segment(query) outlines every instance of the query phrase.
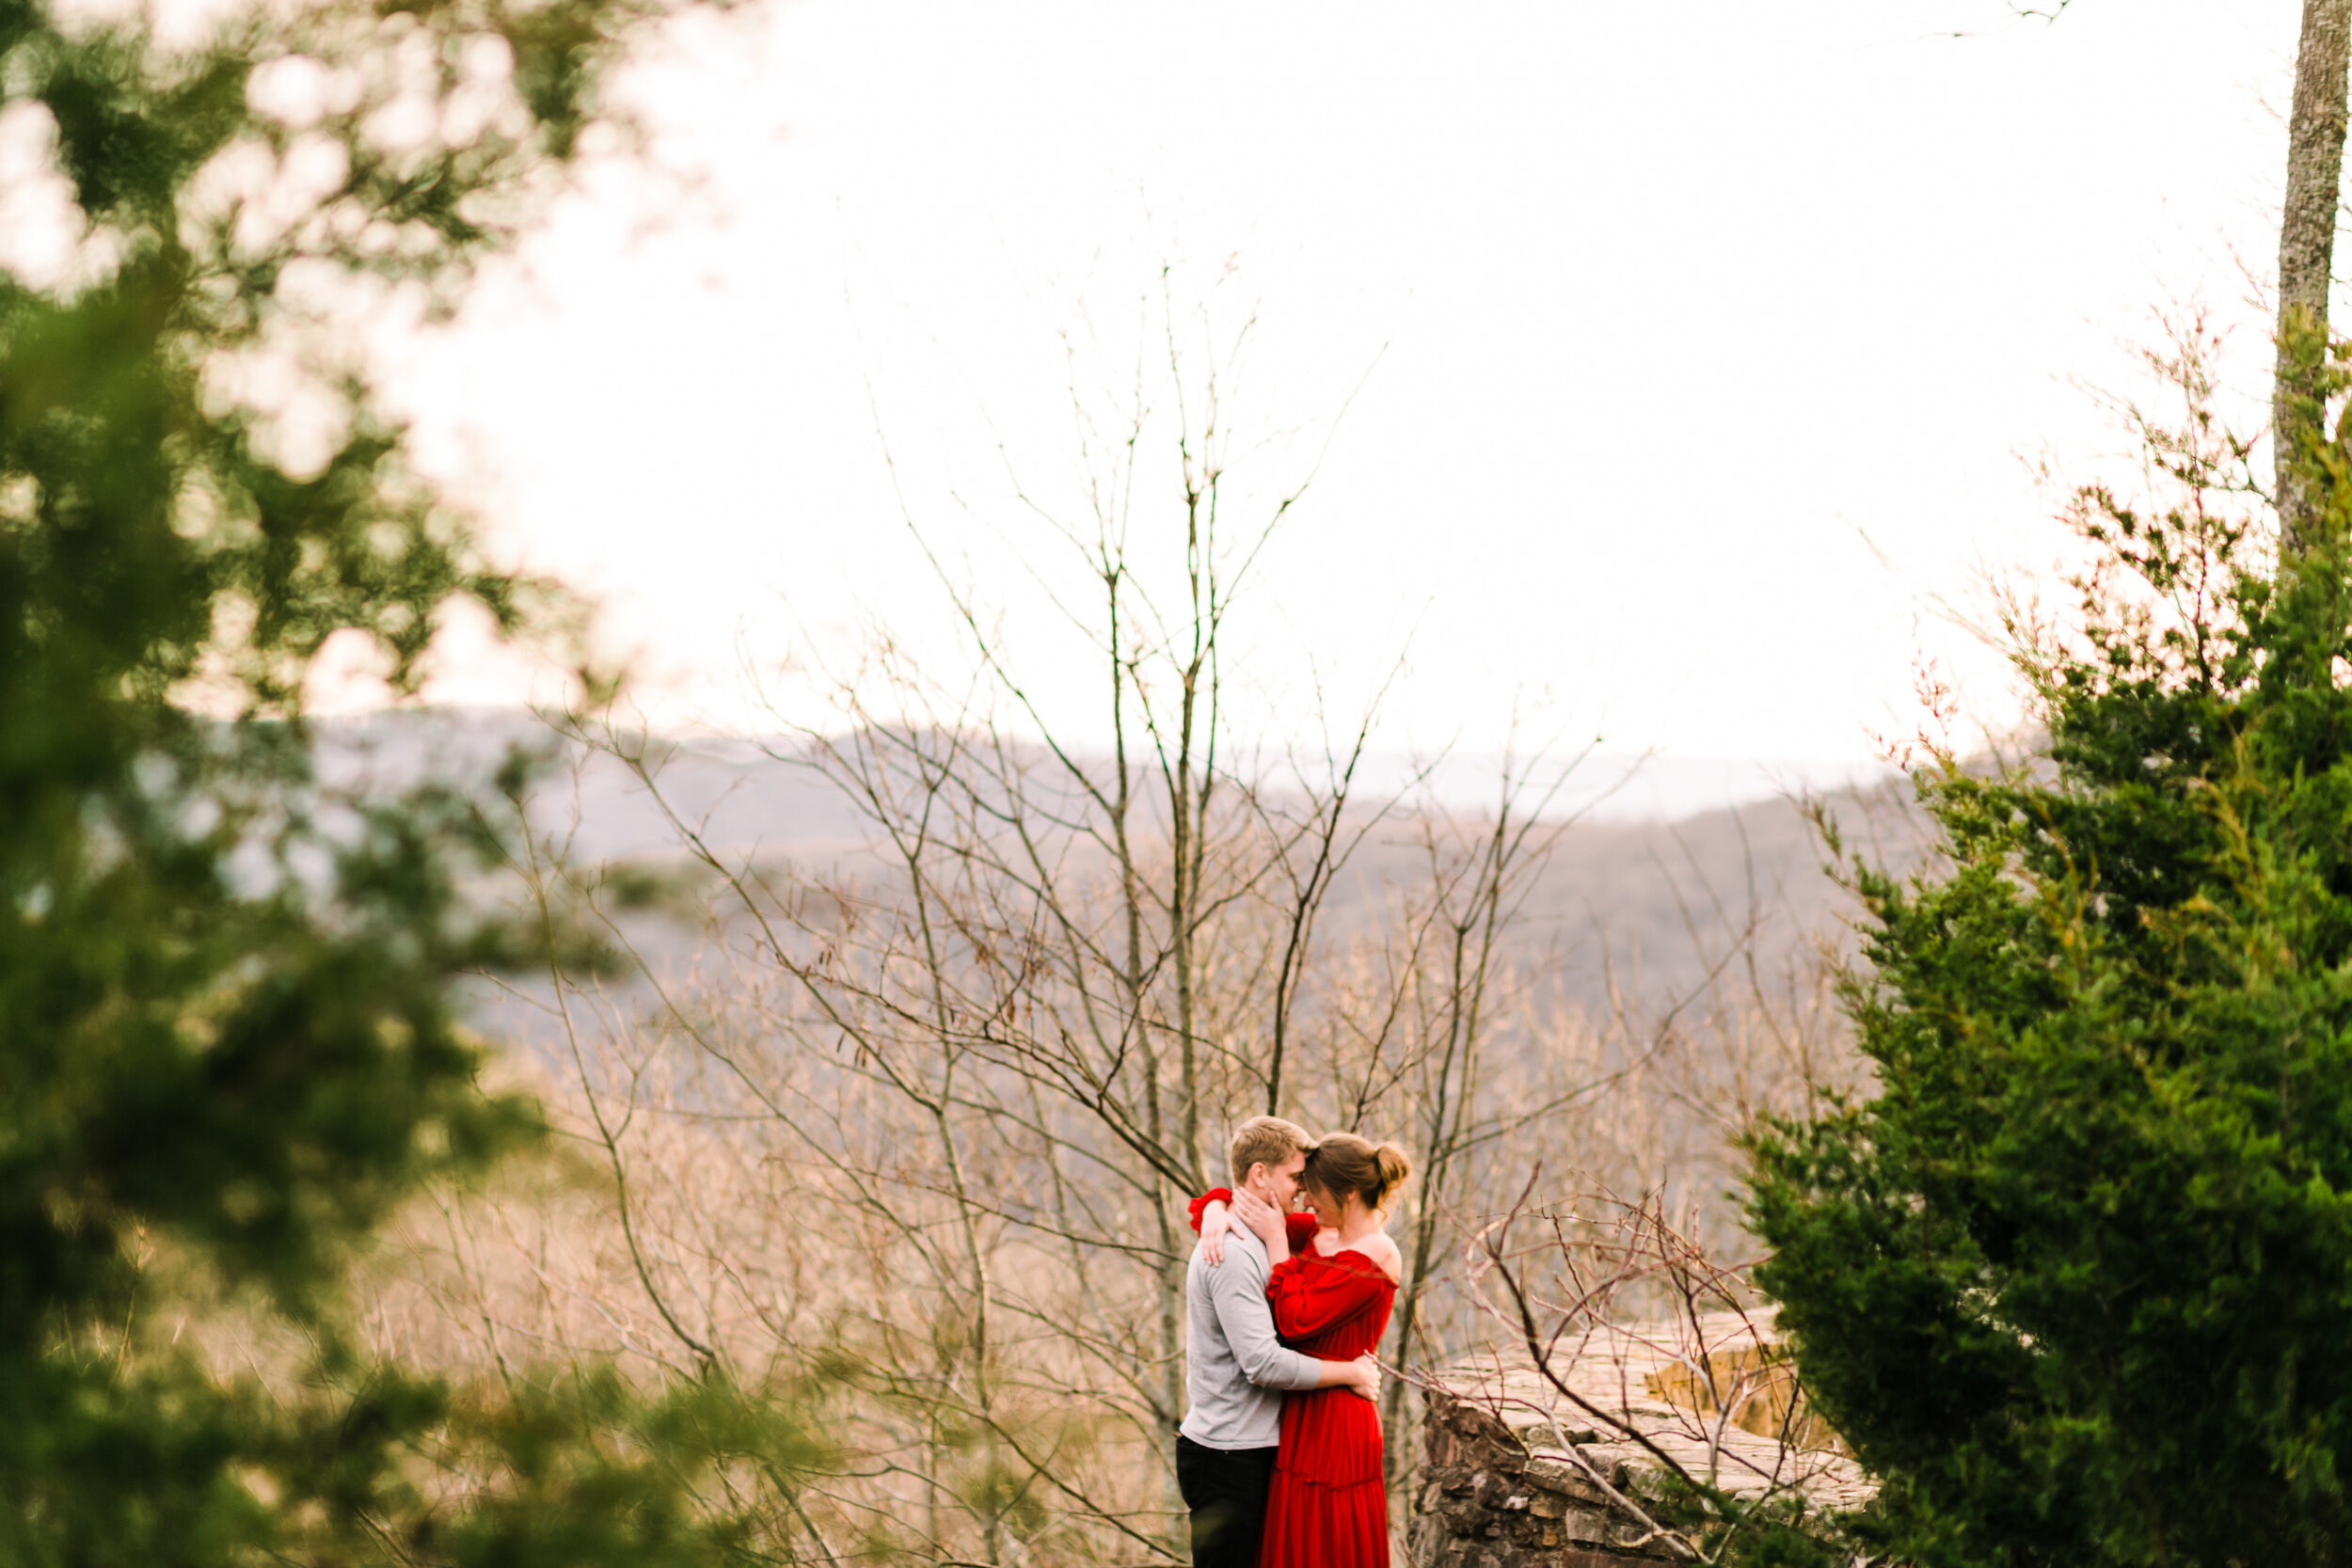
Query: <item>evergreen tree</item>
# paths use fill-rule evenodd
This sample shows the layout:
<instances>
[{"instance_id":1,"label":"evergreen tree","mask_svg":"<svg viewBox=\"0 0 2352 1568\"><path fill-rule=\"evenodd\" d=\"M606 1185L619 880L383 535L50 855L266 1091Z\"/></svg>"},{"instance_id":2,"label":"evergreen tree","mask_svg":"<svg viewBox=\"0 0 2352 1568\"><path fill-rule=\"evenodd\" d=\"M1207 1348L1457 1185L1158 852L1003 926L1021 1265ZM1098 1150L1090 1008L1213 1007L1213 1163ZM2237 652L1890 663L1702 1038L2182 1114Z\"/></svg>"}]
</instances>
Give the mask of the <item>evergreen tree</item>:
<instances>
[{"instance_id":1,"label":"evergreen tree","mask_svg":"<svg viewBox=\"0 0 2352 1568\"><path fill-rule=\"evenodd\" d=\"M554 597L485 563L459 519L416 478L340 341L361 311L386 302L452 303L473 262L509 237L595 118L594 83L645 12L628 0L321 0L134 11L0 0L0 123L50 137L49 175L11 194L20 217L48 202L53 222L9 235L14 271L0 271L0 1564L207 1564L267 1560L555 1563L718 1561L746 1527L697 1500L716 1465L774 1475L806 1452L717 1377L650 1403L594 1368L492 1401L358 1359L335 1329L334 1289L373 1225L422 1182L476 1168L532 1132L530 1106L485 1095L448 996L452 977L497 955L502 937L452 893L471 832L462 802L336 800L312 778L300 714L304 681L331 636L357 633L405 689L447 607L467 596L511 632L545 626ZM232 1375L173 1334L174 1313L205 1307L243 1322L254 1371ZM294 403L249 396L262 364L298 367ZM306 452L291 415L331 436Z\"/></svg>"},{"instance_id":2,"label":"evergreen tree","mask_svg":"<svg viewBox=\"0 0 2352 1568\"><path fill-rule=\"evenodd\" d=\"M2213 415L2204 348L2196 341L2168 368L2190 395L2185 426L2149 432L2153 467L2176 492L2151 507L2089 489L2073 514L2095 563L2076 579L2080 613L2059 623L2014 613L2015 658L2036 700L2046 752L1989 776L1944 754L1916 772L1920 799L1940 831L1941 863L1903 880L1858 865L1864 960L1847 983L1851 1017L1878 1077L1876 1097L1771 1131L1756 1144L1751 1217L1774 1252L1762 1271L1814 1399L1884 1483L1879 1522L1894 1553L1923 1564L2320 1564L2352 1554L2352 608L2345 592L2352 487L2343 439L2304 451L2320 525L2282 565L2269 561L2275 527L2247 471L2249 446L2224 436ZM2304 342L2303 384L2324 397L2344 388L2343 364Z\"/></svg>"}]
</instances>

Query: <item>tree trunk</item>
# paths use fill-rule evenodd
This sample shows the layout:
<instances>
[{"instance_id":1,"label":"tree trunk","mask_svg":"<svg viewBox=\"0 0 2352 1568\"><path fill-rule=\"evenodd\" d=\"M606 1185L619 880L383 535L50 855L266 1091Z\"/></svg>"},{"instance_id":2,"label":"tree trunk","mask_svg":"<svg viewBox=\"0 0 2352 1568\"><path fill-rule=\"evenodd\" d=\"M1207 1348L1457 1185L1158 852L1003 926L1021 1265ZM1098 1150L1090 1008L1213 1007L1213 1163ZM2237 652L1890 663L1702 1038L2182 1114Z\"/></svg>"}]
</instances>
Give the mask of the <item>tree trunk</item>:
<instances>
[{"instance_id":1,"label":"tree trunk","mask_svg":"<svg viewBox=\"0 0 2352 1568\"><path fill-rule=\"evenodd\" d=\"M2274 393L2276 484L2285 553L2296 554L2312 543L2318 512L2318 495L2308 455L2309 443L2321 433L2324 398L2318 376L2324 362L2334 237L2340 200L2340 178L2346 130L2347 59L2352 56L2352 0L2304 0L2290 128L2290 145L2280 235L2277 373Z\"/></svg>"}]
</instances>

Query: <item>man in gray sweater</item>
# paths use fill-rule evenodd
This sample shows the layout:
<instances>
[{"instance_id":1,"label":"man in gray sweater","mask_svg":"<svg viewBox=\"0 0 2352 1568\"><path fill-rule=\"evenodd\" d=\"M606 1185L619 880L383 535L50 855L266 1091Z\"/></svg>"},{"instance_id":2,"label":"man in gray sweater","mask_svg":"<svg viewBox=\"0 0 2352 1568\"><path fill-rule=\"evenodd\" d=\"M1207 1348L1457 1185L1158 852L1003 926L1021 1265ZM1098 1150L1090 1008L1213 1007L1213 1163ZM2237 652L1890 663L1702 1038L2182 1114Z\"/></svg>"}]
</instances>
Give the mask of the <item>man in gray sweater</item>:
<instances>
[{"instance_id":1,"label":"man in gray sweater","mask_svg":"<svg viewBox=\"0 0 2352 1568\"><path fill-rule=\"evenodd\" d=\"M1186 1271L1188 1408L1177 1439L1177 1475L1191 1518L1191 1543L1195 1568L1255 1568L1277 1449L1283 1390L1343 1386L1376 1401L1380 1371L1371 1355L1353 1361L1323 1361L1302 1355L1279 1343L1266 1293L1271 1266L1264 1242L1237 1226L1216 1243L1197 1245ZM1295 1125L1276 1117L1258 1117L1237 1129L1229 1149L1232 1181L1285 1212L1291 1209L1311 1138Z\"/></svg>"}]
</instances>

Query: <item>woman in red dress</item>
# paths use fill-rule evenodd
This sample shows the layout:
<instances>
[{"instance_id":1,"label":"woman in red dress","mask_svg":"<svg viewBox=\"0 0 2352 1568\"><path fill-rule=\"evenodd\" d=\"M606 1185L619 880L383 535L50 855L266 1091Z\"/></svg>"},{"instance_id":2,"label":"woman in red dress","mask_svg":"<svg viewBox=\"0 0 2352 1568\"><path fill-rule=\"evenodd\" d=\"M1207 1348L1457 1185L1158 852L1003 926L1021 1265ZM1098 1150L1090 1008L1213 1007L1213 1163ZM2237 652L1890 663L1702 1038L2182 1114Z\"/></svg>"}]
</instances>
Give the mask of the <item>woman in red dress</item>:
<instances>
[{"instance_id":1,"label":"woman in red dress","mask_svg":"<svg viewBox=\"0 0 2352 1568\"><path fill-rule=\"evenodd\" d=\"M1204 1236L1223 1223L1243 1223L1264 1239L1276 1261L1267 1287L1277 1329L1286 1346L1317 1358L1347 1360L1375 1349L1388 1323L1402 1261L1397 1246L1383 1229L1387 1203L1409 1173L1406 1157L1396 1148L1341 1132L1327 1136L1311 1151L1298 1184L1313 1213L1285 1215L1245 1194L1235 1200L1231 1222L1219 1212L1221 1192L1194 1206L1196 1227L1205 1207L1212 1217ZM1381 1430L1376 1406L1343 1388L1286 1393L1259 1568L1387 1568L1391 1560Z\"/></svg>"}]
</instances>

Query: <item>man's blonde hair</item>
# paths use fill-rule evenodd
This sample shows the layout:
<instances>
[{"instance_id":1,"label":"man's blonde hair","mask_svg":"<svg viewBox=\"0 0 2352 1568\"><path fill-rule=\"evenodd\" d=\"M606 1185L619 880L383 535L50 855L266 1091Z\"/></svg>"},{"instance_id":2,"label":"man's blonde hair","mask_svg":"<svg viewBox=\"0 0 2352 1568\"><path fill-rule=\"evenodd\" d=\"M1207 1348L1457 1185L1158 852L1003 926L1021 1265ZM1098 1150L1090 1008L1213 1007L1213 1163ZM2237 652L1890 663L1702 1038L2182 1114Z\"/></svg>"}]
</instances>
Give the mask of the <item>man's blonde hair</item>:
<instances>
[{"instance_id":1,"label":"man's blonde hair","mask_svg":"<svg viewBox=\"0 0 2352 1568\"><path fill-rule=\"evenodd\" d=\"M1311 1152L1315 1141L1305 1130L1288 1120L1271 1116L1259 1116L1247 1120L1235 1131L1228 1151L1232 1179L1236 1187L1244 1182L1251 1166L1261 1164L1278 1167L1295 1154Z\"/></svg>"}]
</instances>

